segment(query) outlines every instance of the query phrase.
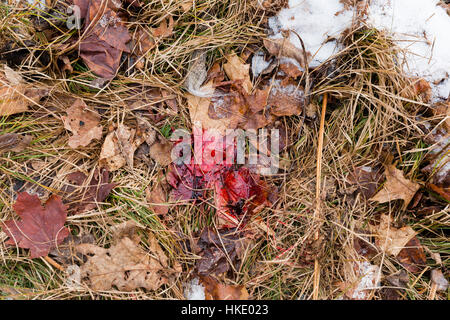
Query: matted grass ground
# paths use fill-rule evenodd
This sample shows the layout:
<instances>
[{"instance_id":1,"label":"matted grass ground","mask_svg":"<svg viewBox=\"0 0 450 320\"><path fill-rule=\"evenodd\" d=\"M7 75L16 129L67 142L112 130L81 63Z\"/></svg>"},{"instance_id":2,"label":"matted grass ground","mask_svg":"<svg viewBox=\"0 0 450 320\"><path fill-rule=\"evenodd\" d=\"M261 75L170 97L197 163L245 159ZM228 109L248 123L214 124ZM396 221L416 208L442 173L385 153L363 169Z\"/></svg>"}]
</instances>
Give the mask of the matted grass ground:
<instances>
[{"instance_id":1,"label":"matted grass ground","mask_svg":"<svg viewBox=\"0 0 450 320\"><path fill-rule=\"evenodd\" d=\"M357 166L381 166L390 155L406 177L425 184L429 177L420 172L429 149L419 124L425 121L434 121L426 105L409 92L410 84L395 61L395 48L381 32L363 27L348 33L343 41L346 46L337 56L333 64L326 63L309 74L311 84L310 99L316 116L282 118L291 144L282 157L285 170L270 179L279 189L279 200L258 214L274 234L262 237L246 252L240 270L235 270L235 278L223 281L244 285L253 299L311 299L315 291L320 299L342 298L343 293L337 284L346 280L344 264L349 258L347 250L373 218L382 213L389 213L400 222L412 226L418 233L420 242L433 252L441 255L444 271L448 268L450 247L448 239L449 219L449 204L424 186L421 191L428 204L438 207L433 213L421 215L414 209L403 208L400 200L382 205L359 198L351 199L347 191L347 175ZM51 94L29 112L0 118L0 133L23 133L33 136L31 146L19 153L0 154L0 221L15 217L12 207L19 187L36 192L42 199L63 188L66 183L65 174L79 170L90 173L97 166L102 141L93 142L87 147L74 150L67 145L68 136L60 117L69 106L67 96L83 99L102 113L102 127L122 121L131 124L134 116L127 106L130 89L139 86L166 88L178 99L179 113L167 112L157 129L164 135L172 128L191 128L182 86L191 53L198 49L208 49L208 62L219 59L232 50L238 52L261 49L267 15L273 15L282 4L274 4L270 10L262 10L257 0L197 1L195 8L186 12L180 11L179 1L150 1L146 2L143 13L126 23L130 29L139 24L147 28L155 26L168 15L173 15L176 22L174 35L146 55L143 69L127 70L128 61L124 60L119 75L101 90L90 87L89 82L95 78L73 51L70 56L75 71L69 75L60 71L56 62L60 51L55 48L69 41L69 33L61 32L49 43L44 33L35 31L35 12L14 6L14 0L0 5L0 40L2 44L12 40L37 52L34 58L27 59L17 68L26 80L49 87ZM8 298L45 299L127 298L136 299L183 299L183 285L191 275L196 256L181 249L181 241L192 242L205 225L214 225L214 209L207 215L194 205L173 205L166 220L159 217L148 207L144 190L157 179L163 168L157 165L137 162L133 169L125 167L111 174L111 181L118 184L103 204L88 212L68 217L68 223L75 232L85 231L95 235L97 245L108 246L111 240L110 226L126 220L134 220L145 228L142 232L145 246L145 232L153 232L167 253L172 264L176 261L182 263L184 272L176 281L153 292L138 291L130 293L116 291L94 292L86 288L74 290L65 285L66 275L43 259L30 259L27 250L6 247L3 243L6 234L0 232L0 292ZM324 93L329 96L325 120L322 167L321 216L314 218L316 173L320 110ZM426 299L430 297L431 285L429 271L436 264L428 255L428 265L418 274L409 273L408 287L401 292L405 299ZM403 269L397 260L379 253L372 261L381 266L383 275L389 275ZM318 263L315 271L320 273L320 282L314 283L315 258ZM374 299L383 299L383 288L374 292ZM437 294L438 299L448 299L446 292ZM314 236L316 232L320 235L317 241ZM25 40L34 40L33 46Z\"/></svg>"}]
</instances>

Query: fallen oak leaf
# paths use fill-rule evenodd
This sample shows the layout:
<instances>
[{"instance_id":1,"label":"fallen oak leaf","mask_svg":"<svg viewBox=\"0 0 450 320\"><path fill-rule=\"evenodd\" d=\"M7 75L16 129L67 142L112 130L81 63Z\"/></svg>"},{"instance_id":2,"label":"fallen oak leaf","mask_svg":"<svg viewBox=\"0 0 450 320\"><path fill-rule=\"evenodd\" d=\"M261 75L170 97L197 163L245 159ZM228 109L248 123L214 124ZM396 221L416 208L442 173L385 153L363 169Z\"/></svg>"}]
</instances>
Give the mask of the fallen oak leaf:
<instances>
[{"instance_id":1,"label":"fallen oak leaf","mask_svg":"<svg viewBox=\"0 0 450 320\"><path fill-rule=\"evenodd\" d=\"M410 226L406 226L401 228L396 228L392 226L392 218L388 215L383 214L380 218L380 224L376 226L371 226L371 230L376 236L375 244L379 248L384 252L393 256L397 256L411 240L415 237L416 233Z\"/></svg>"},{"instance_id":2,"label":"fallen oak leaf","mask_svg":"<svg viewBox=\"0 0 450 320\"><path fill-rule=\"evenodd\" d=\"M68 116L62 116L63 123L65 128L73 133L68 142L69 146L74 149L80 146L86 146L94 139L99 140L102 136L102 127L100 124L100 115L97 113L89 109L83 100L77 99L71 107L66 111Z\"/></svg>"},{"instance_id":3,"label":"fallen oak leaf","mask_svg":"<svg viewBox=\"0 0 450 320\"><path fill-rule=\"evenodd\" d=\"M85 280L90 288L96 291L110 290L114 286L123 291L130 291L142 288L149 290L156 290L162 285L169 282L167 274L172 274L177 271L168 269L167 258L159 245L153 235L150 235L150 248L151 255L149 254L139 246L140 239L139 236L132 236L132 238L125 236L119 239L114 239L115 244L107 249L89 244L82 244L77 246L76 250L81 253L88 256L88 261L81 266L81 278Z\"/></svg>"},{"instance_id":4,"label":"fallen oak leaf","mask_svg":"<svg viewBox=\"0 0 450 320\"><path fill-rule=\"evenodd\" d=\"M386 181L382 189L373 197L370 200L376 201L381 203L388 202L394 200L400 199L404 200L404 207L408 206L415 194L420 188L419 184L405 178L402 171L398 169L392 164L386 166L385 174L386 176Z\"/></svg>"},{"instance_id":5,"label":"fallen oak leaf","mask_svg":"<svg viewBox=\"0 0 450 320\"><path fill-rule=\"evenodd\" d=\"M39 198L35 195L31 195L25 192L23 192L18 195L16 203L13 206L14 210L20 217L22 221L8 220L2 224L2 228L9 238L5 243L9 245L16 245L21 248L29 248L31 253L31 258L47 256L50 250L58 246L69 234L69 230L64 225L67 215L66 209L62 202L60 197L56 195L51 196L47 201L43 207Z\"/></svg>"}]
</instances>

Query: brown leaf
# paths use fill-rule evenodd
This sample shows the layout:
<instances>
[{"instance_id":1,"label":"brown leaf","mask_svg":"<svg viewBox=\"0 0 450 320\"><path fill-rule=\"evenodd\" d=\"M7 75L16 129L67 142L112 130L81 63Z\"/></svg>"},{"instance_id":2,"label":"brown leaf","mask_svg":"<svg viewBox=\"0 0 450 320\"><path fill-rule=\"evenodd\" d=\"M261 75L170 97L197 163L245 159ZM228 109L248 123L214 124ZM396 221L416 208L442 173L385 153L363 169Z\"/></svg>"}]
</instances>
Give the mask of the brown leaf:
<instances>
[{"instance_id":1,"label":"brown leaf","mask_svg":"<svg viewBox=\"0 0 450 320\"><path fill-rule=\"evenodd\" d=\"M155 38L161 38L159 39L170 37L173 33L174 21L172 16L168 16L170 17L167 20L163 20L157 28L152 28L152 33Z\"/></svg>"},{"instance_id":2,"label":"brown leaf","mask_svg":"<svg viewBox=\"0 0 450 320\"><path fill-rule=\"evenodd\" d=\"M30 84L23 82L21 76L16 72L9 68L5 68L2 74L0 72L0 116L5 116L28 111L30 106L39 102L40 99L48 94L48 90L34 87Z\"/></svg>"},{"instance_id":3,"label":"brown leaf","mask_svg":"<svg viewBox=\"0 0 450 320\"><path fill-rule=\"evenodd\" d=\"M156 161L156 162L162 166L167 166L172 162L171 153L172 147L172 143L168 141L160 141L162 142L157 142L153 143L150 147L149 152L150 157Z\"/></svg>"},{"instance_id":4,"label":"brown leaf","mask_svg":"<svg viewBox=\"0 0 450 320\"><path fill-rule=\"evenodd\" d=\"M297 65L291 62L283 62L285 63L280 63L280 70L284 72L287 76L294 78L294 79L297 78L303 74L303 70L302 72Z\"/></svg>"},{"instance_id":5,"label":"brown leaf","mask_svg":"<svg viewBox=\"0 0 450 320\"><path fill-rule=\"evenodd\" d=\"M186 94L191 121L194 126L200 126L204 129L211 130L217 130L217 132L223 135L225 134L227 129L232 129L236 128L238 123L242 118L242 114L239 114L234 110L236 105L232 104L233 100L227 100L225 104L222 97L215 97L214 99L195 96L191 94ZM210 114L210 105L213 111L219 111L226 110L229 115L228 117L213 119ZM212 81L210 81L205 87L207 86L212 87ZM228 97L231 99L234 97ZM229 107L233 107L233 110Z\"/></svg>"},{"instance_id":6,"label":"brown leaf","mask_svg":"<svg viewBox=\"0 0 450 320\"><path fill-rule=\"evenodd\" d=\"M267 104L271 106L271 113L277 117L286 116L298 115L300 114L305 101L303 88L301 87L295 82L288 79L282 81L276 80L271 83L271 88Z\"/></svg>"},{"instance_id":7,"label":"brown leaf","mask_svg":"<svg viewBox=\"0 0 450 320\"><path fill-rule=\"evenodd\" d=\"M225 72L230 80L237 81L242 81L242 85L246 93L249 94L252 90L253 86L251 81L249 72L250 68L250 64L245 64L234 52L226 56L227 62L223 66Z\"/></svg>"},{"instance_id":8,"label":"brown leaf","mask_svg":"<svg viewBox=\"0 0 450 320\"><path fill-rule=\"evenodd\" d=\"M386 176L386 181L383 187L371 200L376 201L381 203L388 202L393 200L400 199L404 200L404 206L406 207L412 199L417 191L420 189L420 185L418 183L408 180L404 177L403 172L391 164L386 166L385 174Z\"/></svg>"},{"instance_id":9,"label":"brown leaf","mask_svg":"<svg viewBox=\"0 0 450 320\"><path fill-rule=\"evenodd\" d=\"M197 245L200 251L198 254L202 257L196 264L196 269L199 275L206 276L212 274L218 275L230 271L233 267L229 264L232 263L234 268L238 269L241 262L241 256L246 246L245 242L245 238L235 231L233 230L219 230L219 234L210 228L205 228L202 232L198 241Z\"/></svg>"},{"instance_id":10,"label":"brown leaf","mask_svg":"<svg viewBox=\"0 0 450 320\"><path fill-rule=\"evenodd\" d=\"M66 209L62 202L60 197L56 195L51 196L42 207L40 200L37 196L23 192L18 195L16 203L13 206L14 210L20 217L22 221L8 220L2 224L3 231L10 237L5 243L9 245L16 245L21 248L29 248L31 253L31 259L48 255L49 251L54 248L64 240L69 234L69 230L64 225L67 215Z\"/></svg>"},{"instance_id":11,"label":"brown leaf","mask_svg":"<svg viewBox=\"0 0 450 320\"><path fill-rule=\"evenodd\" d=\"M356 188L350 193L361 193L364 199L368 199L372 197L376 192L382 176L382 173L380 169L374 168L367 166L361 166L356 168L347 176L347 181L349 188Z\"/></svg>"},{"instance_id":12,"label":"brown leaf","mask_svg":"<svg viewBox=\"0 0 450 320\"><path fill-rule=\"evenodd\" d=\"M94 244L95 240L94 236L90 234L84 234L79 236L75 236L70 234L67 238L65 238L63 242L55 248L50 250L49 255L59 263L65 265L74 264L77 262L83 261L83 257L75 251L75 246L84 243Z\"/></svg>"},{"instance_id":13,"label":"brown leaf","mask_svg":"<svg viewBox=\"0 0 450 320\"><path fill-rule=\"evenodd\" d=\"M398 253L397 258L402 266L409 271L413 273L420 272L422 268L426 265L426 257L423 248L420 243L416 236L415 236L406 243L404 248Z\"/></svg>"},{"instance_id":14,"label":"brown leaf","mask_svg":"<svg viewBox=\"0 0 450 320\"><path fill-rule=\"evenodd\" d=\"M72 210L75 214L78 214L97 208L97 205L105 200L113 188L118 185L114 183L109 183L109 172L105 169L96 169L93 174L92 178L87 183L87 176L81 172L75 172L68 175L67 177L69 181L78 186L83 186L83 188L71 193L70 196L71 201L69 205Z\"/></svg>"},{"instance_id":15,"label":"brown leaf","mask_svg":"<svg viewBox=\"0 0 450 320\"><path fill-rule=\"evenodd\" d=\"M132 39L123 22L116 12L120 7L113 1L94 0L89 2L86 17L85 25L83 32L87 36L80 41L80 55L93 73L103 78L110 79L114 77L118 69L122 52L130 52L128 42Z\"/></svg>"},{"instance_id":16,"label":"brown leaf","mask_svg":"<svg viewBox=\"0 0 450 320\"><path fill-rule=\"evenodd\" d=\"M382 214L380 218L380 224L377 226L371 226L372 232L376 234L376 239L375 243L382 251L394 256L397 256L411 240L415 237L416 233L411 227L407 226L398 229L392 226L392 219L390 216Z\"/></svg>"},{"instance_id":17,"label":"brown leaf","mask_svg":"<svg viewBox=\"0 0 450 320\"><path fill-rule=\"evenodd\" d=\"M205 288L205 296L206 300L248 300L249 294L244 286L234 285L229 285L223 284L211 277L201 277L200 280Z\"/></svg>"},{"instance_id":18,"label":"brown leaf","mask_svg":"<svg viewBox=\"0 0 450 320\"><path fill-rule=\"evenodd\" d=\"M81 266L81 278L85 280L90 288L97 291L109 290L114 286L123 291L132 291L141 288L149 290L156 290L162 285L168 282L167 273L172 273L172 270L168 270L167 257L151 234L149 254L139 246L139 237L133 237L133 240L126 236L119 239L114 239L115 244L107 249L89 244L82 244L77 246L76 250L85 255L89 255L87 262Z\"/></svg>"},{"instance_id":19,"label":"brown leaf","mask_svg":"<svg viewBox=\"0 0 450 320\"><path fill-rule=\"evenodd\" d=\"M23 151L26 147L28 147L31 142L33 136L27 135L24 136L19 134L13 133L7 133L5 134L1 134L0 137L0 153L12 151L15 152L19 152Z\"/></svg>"},{"instance_id":20,"label":"brown leaf","mask_svg":"<svg viewBox=\"0 0 450 320\"><path fill-rule=\"evenodd\" d=\"M139 146L146 140L153 130L149 127L139 126L135 129L122 124L119 124L116 130L110 132L106 137L102 147L99 159L100 164L106 166L111 171L117 170L126 164L131 168L133 168L134 157L134 153Z\"/></svg>"},{"instance_id":21,"label":"brown leaf","mask_svg":"<svg viewBox=\"0 0 450 320\"><path fill-rule=\"evenodd\" d=\"M303 67L306 65L304 59L304 55L303 50L301 50L292 44L289 40L285 39L264 39L263 41L264 45L270 54L277 57L285 57L294 59ZM311 53L307 52L307 58L309 59Z\"/></svg>"},{"instance_id":22,"label":"brown leaf","mask_svg":"<svg viewBox=\"0 0 450 320\"><path fill-rule=\"evenodd\" d=\"M146 190L146 198L147 202L149 205L150 209L154 211L157 215L165 215L167 214L169 210L169 206L167 204L167 195L163 188L162 188L161 184L157 184L151 191L148 187Z\"/></svg>"},{"instance_id":23,"label":"brown leaf","mask_svg":"<svg viewBox=\"0 0 450 320\"><path fill-rule=\"evenodd\" d=\"M100 120L100 115L94 111L90 110L82 99L77 99L71 107L66 111L68 116L62 116L63 123L65 128L73 133L68 142L69 146L74 149L80 146L86 146L94 139L100 140L102 136L102 126L99 124Z\"/></svg>"}]
</instances>

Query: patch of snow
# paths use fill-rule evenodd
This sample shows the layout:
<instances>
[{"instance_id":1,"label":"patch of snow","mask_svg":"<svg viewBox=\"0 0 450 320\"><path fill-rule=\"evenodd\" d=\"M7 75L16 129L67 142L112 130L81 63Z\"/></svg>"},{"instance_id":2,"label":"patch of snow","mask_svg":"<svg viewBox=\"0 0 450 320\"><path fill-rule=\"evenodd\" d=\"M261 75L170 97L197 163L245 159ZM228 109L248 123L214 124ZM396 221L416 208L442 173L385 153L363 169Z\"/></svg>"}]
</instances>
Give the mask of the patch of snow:
<instances>
[{"instance_id":1,"label":"patch of snow","mask_svg":"<svg viewBox=\"0 0 450 320\"><path fill-rule=\"evenodd\" d=\"M445 9L437 5L440 0L372 0L369 9L368 22L377 29L389 31L398 46L408 51L404 57L405 62L404 69L409 75L421 77L429 81L433 91L434 100L447 99L450 91L450 82L448 78L450 71L450 42L448 36L450 29L450 18Z\"/></svg>"},{"instance_id":2,"label":"patch of snow","mask_svg":"<svg viewBox=\"0 0 450 320\"><path fill-rule=\"evenodd\" d=\"M360 279L357 286L353 291L352 295L352 299L363 300L368 298L369 290L376 289L379 285L379 267L371 264L366 261L358 264L358 273Z\"/></svg>"},{"instance_id":3,"label":"patch of snow","mask_svg":"<svg viewBox=\"0 0 450 320\"><path fill-rule=\"evenodd\" d=\"M406 51L405 55L401 58L404 62L404 69L407 75L423 78L430 83L433 93L433 102L448 98L450 91L450 42L448 36L450 29L450 17L444 8L438 5L439 0L372 0L367 11L367 16L362 17L370 25L378 29L387 31L398 46ZM340 0L290 0L287 8L281 10L278 15L269 19L269 27L272 33L272 38L283 38L282 31L294 30L303 40L306 50L313 55L309 67L315 67L335 54L341 48L337 40L343 31L351 26L357 8L346 9ZM289 32L289 41L298 48L302 49L300 41L294 32Z\"/></svg>"},{"instance_id":4,"label":"patch of snow","mask_svg":"<svg viewBox=\"0 0 450 320\"><path fill-rule=\"evenodd\" d=\"M268 63L264 58L264 53L261 51L259 51L255 53L252 59L251 67L253 76L256 77L270 65L270 60Z\"/></svg>"},{"instance_id":5,"label":"patch of snow","mask_svg":"<svg viewBox=\"0 0 450 320\"><path fill-rule=\"evenodd\" d=\"M339 47L337 41L329 38L338 37L346 29L351 26L353 15L353 10L344 10L344 5L338 0L289 0L289 7L281 10L277 16L269 19L269 26L273 33L273 38L282 38L281 30L293 30L302 38L306 50L311 53L312 59L309 66L313 67L318 65L326 60L338 51ZM289 41L298 48L302 48L300 40L294 32L291 31Z\"/></svg>"},{"instance_id":6,"label":"patch of snow","mask_svg":"<svg viewBox=\"0 0 450 320\"><path fill-rule=\"evenodd\" d=\"M187 283L185 288L184 295L187 300L205 300L205 288L199 283L199 279L198 278L194 278L188 283Z\"/></svg>"}]
</instances>

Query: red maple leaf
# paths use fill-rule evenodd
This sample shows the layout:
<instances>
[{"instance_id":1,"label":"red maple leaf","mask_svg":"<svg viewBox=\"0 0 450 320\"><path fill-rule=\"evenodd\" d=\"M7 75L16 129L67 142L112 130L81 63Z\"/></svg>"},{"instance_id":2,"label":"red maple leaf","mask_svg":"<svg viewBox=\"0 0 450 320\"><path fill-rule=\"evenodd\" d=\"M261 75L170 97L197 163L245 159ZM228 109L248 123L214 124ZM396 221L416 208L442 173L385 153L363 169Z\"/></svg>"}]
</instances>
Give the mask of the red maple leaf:
<instances>
[{"instance_id":1,"label":"red maple leaf","mask_svg":"<svg viewBox=\"0 0 450 320\"><path fill-rule=\"evenodd\" d=\"M4 231L10 238L4 243L11 245L16 245L22 248L29 248L31 252L31 259L48 255L49 251L54 248L64 240L69 234L69 230L64 225L67 215L66 209L60 197L56 195L51 196L47 201L43 207L38 196L23 192L18 194L17 200L13 207L15 211L20 217L21 221L11 220L4 222L2 226Z\"/></svg>"}]
</instances>

